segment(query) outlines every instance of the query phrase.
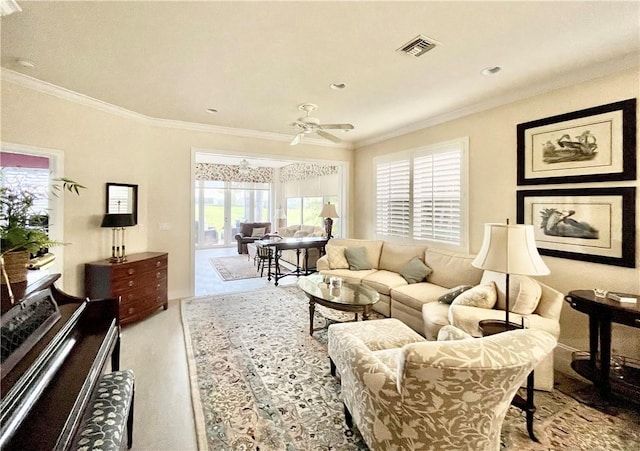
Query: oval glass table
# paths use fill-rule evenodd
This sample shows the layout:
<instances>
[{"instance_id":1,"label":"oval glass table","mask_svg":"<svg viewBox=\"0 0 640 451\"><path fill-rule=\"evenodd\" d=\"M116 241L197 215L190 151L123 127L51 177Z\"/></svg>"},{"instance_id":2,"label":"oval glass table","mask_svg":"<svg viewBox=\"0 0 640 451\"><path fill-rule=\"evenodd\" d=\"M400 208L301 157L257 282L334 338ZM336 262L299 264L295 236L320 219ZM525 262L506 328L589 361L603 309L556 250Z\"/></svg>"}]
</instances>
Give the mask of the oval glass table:
<instances>
[{"instance_id":1,"label":"oval glass table","mask_svg":"<svg viewBox=\"0 0 640 451\"><path fill-rule=\"evenodd\" d=\"M354 312L356 315L356 321L360 313L363 321L368 319L373 305L379 301L379 294L374 290L363 285L343 281L340 287L330 287L330 277L318 274L304 276L299 278L297 285L309 298L310 330L310 335L313 335L314 327L313 321L315 312L315 305L318 304L328 308L338 310L344 312Z\"/></svg>"}]
</instances>

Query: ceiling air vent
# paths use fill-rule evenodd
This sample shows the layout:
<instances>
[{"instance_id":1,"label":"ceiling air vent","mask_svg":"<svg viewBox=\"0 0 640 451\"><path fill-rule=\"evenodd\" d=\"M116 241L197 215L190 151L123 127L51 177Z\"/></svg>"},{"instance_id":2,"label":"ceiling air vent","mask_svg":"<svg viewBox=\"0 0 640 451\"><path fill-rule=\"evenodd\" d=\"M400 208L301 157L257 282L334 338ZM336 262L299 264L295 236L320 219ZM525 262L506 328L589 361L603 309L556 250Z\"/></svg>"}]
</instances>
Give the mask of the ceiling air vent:
<instances>
[{"instance_id":1,"label":"ceiling air vent","mask_svg":"<svg viewBox=\"0 0 640 451\"><path fill-rule=\"evenodd\" d=\"M415 57L419 57L435 47L439 43L436 41L426 37L422 35L419 35L413 39L397 50L398 51Z\"/></svg>"}]
</instances>

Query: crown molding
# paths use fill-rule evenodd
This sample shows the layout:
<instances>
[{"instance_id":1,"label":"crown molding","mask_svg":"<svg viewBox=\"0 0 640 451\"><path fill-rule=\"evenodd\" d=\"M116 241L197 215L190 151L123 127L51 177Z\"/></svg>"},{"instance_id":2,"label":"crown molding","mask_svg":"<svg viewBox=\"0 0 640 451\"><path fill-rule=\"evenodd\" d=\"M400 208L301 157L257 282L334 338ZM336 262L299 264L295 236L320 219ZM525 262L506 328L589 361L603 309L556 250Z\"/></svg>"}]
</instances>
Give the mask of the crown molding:
<instances>
[{"instance_id":1,"label":"crown molding","mask_svg":"<svg viewBox=\"0 0 640 451\"><path fill-rule=\"evenodd\" d=\"M630 53L621 57L590 66L533 86L525 89L515 89L491 99L425 119L354 143L356 149L381 142L466 116L518 101L591 80L614 74L640 66L640 56L635 53Z\"/></svg>"},{"instance_id":2,"label":"crown molding","mask_svg":"<svg viewBox=\"0 0 640 451\"><path fill-rule=\"evenodd\" d=\"M242 137L284 142L290 142L292 138L290 135L246 129L218 126L214 125L150 117L91 97L5 68L0 68L0 80L18 85L34 91L57 97L67 101L132 120L159 127L171 128L189 131L205 132ZM353 149L353 145L349 143L333 143L317 138L305 138L305 143L326 147L348 149Z\"/></svg>"}]
</instances>

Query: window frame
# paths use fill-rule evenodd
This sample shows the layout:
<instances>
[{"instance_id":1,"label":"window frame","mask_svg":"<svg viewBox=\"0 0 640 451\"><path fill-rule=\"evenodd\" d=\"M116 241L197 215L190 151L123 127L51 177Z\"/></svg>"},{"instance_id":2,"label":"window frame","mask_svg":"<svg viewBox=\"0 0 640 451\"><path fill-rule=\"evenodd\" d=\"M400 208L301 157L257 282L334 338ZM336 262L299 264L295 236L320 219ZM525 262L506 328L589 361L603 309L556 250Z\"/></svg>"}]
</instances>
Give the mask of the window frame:
<instances>
[{"instance_id":1,"label":"window frame","mask_svg":"<svg viewBox=\"0 0 640 451\"><path fill-rule=\"evenodd\" d=\"M373 173L374 187L373 191L374 219L374 231L376 238L400 243L431 246L448 249L454 251L468 253L469 247L469 183L468 179L469 167L469 137L463 137L411 149L378 156L373 159ZM422 238L415 238L414 233L414 163L416 158L447 152L453 150L461 151L460 166L460 242L456 244L451 242ZM407 236L388 235L380 232L379 226L378 201L378 169L381 164L385 164L404 161L409 160L409 178L408 190L409 197L408 206L409 222Z\"/></svg>"}]
</instances>

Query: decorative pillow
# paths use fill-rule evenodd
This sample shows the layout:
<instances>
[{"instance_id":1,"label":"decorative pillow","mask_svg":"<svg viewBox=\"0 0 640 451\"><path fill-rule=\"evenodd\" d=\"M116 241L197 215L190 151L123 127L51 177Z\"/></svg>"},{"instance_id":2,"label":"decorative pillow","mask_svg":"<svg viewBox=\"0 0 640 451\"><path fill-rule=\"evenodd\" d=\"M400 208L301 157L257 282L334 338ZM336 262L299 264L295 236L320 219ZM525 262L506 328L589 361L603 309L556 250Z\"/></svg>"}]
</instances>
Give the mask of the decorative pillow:
<instances>
[{"instance_id":1,"label":"decorative pillow","mask_svg":"<svg viewBox=\"0 0 640 451\"><path fill-rule=\"evenodd\" d=\"M265 233L266 228L264 227L260 227L262 228L253 228L251 237L262 237L266 234Z\"/></svg>"},{"instance_id":2,"label":"decorative pillow","mask_svg":"<svg viewBox=\"0 0 640 451\"><path fill-rule=\"evenodd\" d=\"M523 315L529 315L533 313L537 307L541 297L542 289L537 281L527 276L517 275L510 275L509 304L509 311ZM506 297L505 293L506 283L506 278L505 274L488 271L484 271L481 283L486 283L490 281L494 281L496 285L498 295L496 307L501 310L506 310Z\"/></svg>"},{"instance_id":3,"label":"decorative pillow","mask_svg":"<svg viewBox=\"0 0 640 451\"><path fill-rule=\"evenodd\" d=\"M452 305L464 305L489 309L493 308L497 300L496 284L492 281L483 285L479 285L465 291L453 300Z\"/></svg>"},{"instance_id":4,"label":"decorative pillow","mask_svg":"<svg viewBox=\"0 0 640 451\"><path fill-rule=\"evenodd\" d=\"M472 288L472 285L459 285L448 290L444 293L438 298L438 302L447 304L451 304L454 299L464 292Z\"/></svg>"},{"instance_id":5,"label":"decorative pillow","mask_svg":"<svg viewBox=\"0 0 640 451\"><path fill-rule=\"evenodd\" d=\"M300 230L298 231L296 231L293 236L295 238L305 237L308 236L308 233Z\"/></svg>"},{"instance_id":6,"label":"decorative pillow","mask_svg":"<svg viewBox=\"0 0 640 451\"><path fill-rule=\"evenodd\" d=\"M413 257L401 270L400 275L410 284L418 283L424 280L432 271L424 262L417 257Z\"/></svg>"},{"instance_id":7,"label":"decorative pillow","mask_svg":"<svg viewBox=\"0 0 640 451\"><path fill-rule=\"evenodd\" d=\"M327 257L330 269L348 269L349 265L344 252L346 248L345 246L335 246L327 245L326 248Z\"/></svg>"},{"instance_id":8,"label":"decorative pillow","mask_svg":"<svg viewBox=\"0 0 640 451\"><path fill-rule=\"evenodd\" d=\"M348 247L344 249L344 254L348 262L350 270L367 270L372 268L368 260L367 252L365 247Z\"/></svg>"}]
</instances>

